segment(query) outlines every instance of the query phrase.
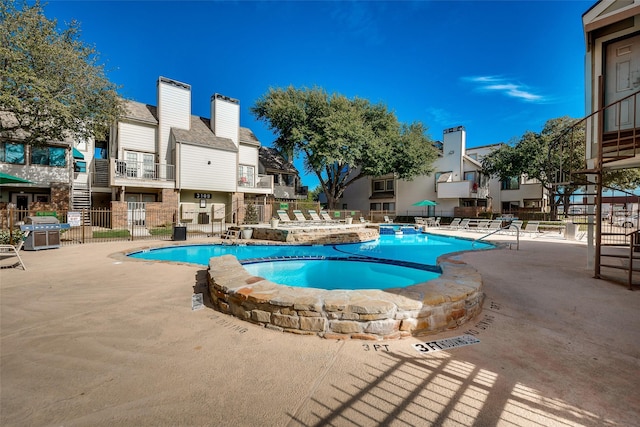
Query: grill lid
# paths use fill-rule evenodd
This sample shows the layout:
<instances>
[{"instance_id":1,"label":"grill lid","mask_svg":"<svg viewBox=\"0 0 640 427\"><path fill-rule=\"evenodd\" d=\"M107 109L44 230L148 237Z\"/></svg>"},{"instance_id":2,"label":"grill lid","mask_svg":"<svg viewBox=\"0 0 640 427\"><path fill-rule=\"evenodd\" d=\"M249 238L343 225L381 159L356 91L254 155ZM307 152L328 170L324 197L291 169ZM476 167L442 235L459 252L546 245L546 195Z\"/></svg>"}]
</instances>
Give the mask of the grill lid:
<instances>
[{"instance_id":1,"label":"grill lid","mask_svg":"<svg viewBox=\"0 0 640 427\"><path fill-rule=\"evenodd\" d=\"M30 224L34 225L43 224L59 224L59 220L56 217L52 216L29 216L24 219L25 224Z\"/></svg>"}]
</instances>

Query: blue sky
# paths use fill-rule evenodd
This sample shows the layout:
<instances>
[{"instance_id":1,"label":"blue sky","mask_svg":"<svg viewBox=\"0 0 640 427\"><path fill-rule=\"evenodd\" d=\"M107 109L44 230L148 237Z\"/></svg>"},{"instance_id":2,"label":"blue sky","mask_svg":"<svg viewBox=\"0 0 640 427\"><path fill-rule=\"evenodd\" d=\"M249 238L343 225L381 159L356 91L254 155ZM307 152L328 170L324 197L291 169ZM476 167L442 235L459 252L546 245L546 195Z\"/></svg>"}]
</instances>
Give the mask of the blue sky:
<instances>
[{"instance_id":1,"label":"blue sky","mask_svg":"<svg viewBox=\"0 0 640 427\"><path fill-rule=\"evenodd\" d=\"M263 145L270 146L274 136L262 122L256 121L248 109L271 87L322 87L327 91L384 103L404 122L422 121L434 140L441 140L444 129L460 125L466 126L468 147L506 142L529 131L540 131L546 120L566 115L577 118L584 117L584 39L580 17L595 1L341 1L323 2L301 1L136 1L51 1L44 7L47 18L56 18L61 25L75 18L81 23L83 41L95 45L112 81L121 86L121 93L125 98L156 105L156 80L160 75L192 85L192 113L209 118L209 98L215 92L241 100L241 125L252 129ZM313 175L305 175L302 182L312 188L319 182Z\"/></svg>"}]
</instances>

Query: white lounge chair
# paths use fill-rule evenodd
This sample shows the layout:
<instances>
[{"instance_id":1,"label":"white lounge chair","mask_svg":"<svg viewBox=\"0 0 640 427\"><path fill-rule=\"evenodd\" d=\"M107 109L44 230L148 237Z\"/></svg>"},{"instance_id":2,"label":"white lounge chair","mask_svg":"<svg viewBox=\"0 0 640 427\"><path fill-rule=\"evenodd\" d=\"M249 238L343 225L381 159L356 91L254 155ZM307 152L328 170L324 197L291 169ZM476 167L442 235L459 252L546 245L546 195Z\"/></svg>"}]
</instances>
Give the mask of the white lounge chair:
<instances>
[{"instance_id":1,"label":"white lounge chair","mask_svg":"<svg viewBox=\"0 0 640 427\"><path fill-rule=\"evenodd\" d=\"M3 266L3 268L16 267L14 266L20 265L25 271L27 270L25 265L19 254L22 247L26 238L27 234L20 240L18 245L16 246L8 244L4 244L0 245L0 257L4 258L7 257L13 257L13 256L17 257L18 261L12 265Z\"/></svg>"},{"instance_id":2,"label":"white lounge chair","mask_svg":"<svg viewBox=\"0 0 640 427\"><path fill-rule=\"evenodd\" d=\"M367 220L363 217L361 215L359 219L361 223L368 223L371 222Z\"/></svg>"},{"instance_id":3,"label":"white lounge chair","mask_svg":"<svg viewBox=\"0 0 640 427\"><path fill-rule=\"evenodd\" d=\"M446 226L446 228L457 229L461 221L461 218L454 218L451 223Z\"/></svg>"},{"instance_id":4,"label":"white lounge chair","mask_svg":"<svg viewBox=\"0 0 640 427\"><path fill-rule=\"evenodd\" d=\"M327 222L321 218L315 210L308 210L308 213L310 217L313 222L322 223Z\"/></svg>"},{"instance_id":5,"label":"white lounge chair","mask_svg":"<svg viewBox=\"0 0 640 427\"><path fill-rule=\"evenodd\" d=\"M331 217L328 212L324 211L320 211L319 213L322 219L323 219L328 222L335 222L335 220L331 218Z\"/></svg>"},{"instance_id":6,"label":"white lounge chair","mask_svg":"<svg viewBox=\"0 0 640 427\"><path fill-rule=\"evenodd\" d=\"M394 221L394 219L390 219L389 217L385 215L384 217L384 221L387 223L393 223Z\"/></svg>"},{"instance_id":7,"label":"white lounge chair","mask_svg":"<svg viewBox=\"0 0 640 427\"><path fill-rule=\"evenodd\" d=\"M496 231L501 229L502 225L502 221L500 220L492 220L489 224L487 228L487 231L490 232Z\"/></svg>"},{"instance_id":8,"label":"white lounge chair","mask_svg":"<svg viewBox=\"0 0 640 427\"><path fill-rule=\"evenodd\" d=\"M512 222L511 220L510 226L506 231L511 234L511 233L516 234L519 232L513 228L515 227L510 227L513 226L517 227L518 230L522 230L523 222L522 220L513 220Z\"/></svg>"},{"instance_id":9,"label":"white lounge chair","mask_svg":"<svg viewBox=\"0 0 640 427\"><path fill-rule=\"evenodd\" d=\"M528 221L525 227L523 227L521 231L528 233L530 236L534 236L539 234L539 221Z\"/></svg>"},{"instance_id":10,"label":"white lounge chair","mask_svg":"<svg viewBox=\"0 0 640 427\"><path fill-rule=\"evenodd\" d=\"M288 213L284 210L277 210L277 214L279 218L282 223L289 223L289 224L293 223L293 222L288 215Z\"/></svg>"},{"instance_id":11,"label":"white lounge chair","mask_svg":"<svg viewBox=\"0 0 640 427\"><path fill-rule=\"evenodd\" d=\"M301 210L293 210L293 213L297 222L303 223L307 222L307 220Z\"/></svg>"},{"instance_id":12,"label":"white lounge chair","mask_svg":"<svg viewBox=\"0 0 640 427\"><path fill-rule=\"evenodd\" d=\"M463 218L457 227L457 229L469 229L469 227L470 219L466 219L466 217L464 220Z\"/></svg>"}]
</instances>

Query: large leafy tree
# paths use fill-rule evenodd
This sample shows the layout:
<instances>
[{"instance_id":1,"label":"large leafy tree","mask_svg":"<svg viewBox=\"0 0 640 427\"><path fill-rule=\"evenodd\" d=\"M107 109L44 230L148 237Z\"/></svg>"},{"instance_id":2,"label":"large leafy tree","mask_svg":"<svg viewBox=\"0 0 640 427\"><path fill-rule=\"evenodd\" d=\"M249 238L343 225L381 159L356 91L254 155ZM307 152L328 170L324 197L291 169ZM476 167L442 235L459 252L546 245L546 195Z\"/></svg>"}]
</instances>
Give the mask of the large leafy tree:
<instances>
[{"instance_id":1,"label":"large leafy tree","mask_svg":"<svg viewBox=\"0 0 640 427\"><path fill-rule=\"evenodd\" d=\"M92 137L102 137L107 128L121 113L122 107L116 86L107 79L104 68L100 63L96 50L81 41L79 24L73 21L63 30L58 29L56 20L47 19L39 0L30 6L26 0L0 0L0 137L18 137L38 146L49 141L61 141L67 138L84 139Z\"/></svg>"},{"instance_id":2,"label":"large leafy tree","mask_svg":"<svg viewBox=\"0 0 640 427\"><path fill-rule=\"evenodd\" d=\"M303 157L306 170L317 176L330 208L334 208L346 188L357 180L367 176L378 176L394 173L397 178L409 180L416 176L431 173L433 162L438 155L422 123L402 124L383 104L372 104L367 100L359 98L349 99L339 94L330 94L319 88L290 88L272 88L255 103L251 110L258 119L264 121L276 135L275 146L292 158L299 155Z\"/></svg>"},{"instance_id":3,"label":"large leafy tree","mask_svg":"<svg viewBox=\"0 0 640 427\"><path fill-rule=\"evenodd\" d=\"M586 170L585 149L585 134L583 126L574 126L579 120L566 117L548 120L540 133L528 131L519 139L502 146L485 157L482 162L484 172L489 175L496 176L503 180L524 175L530 178L537 179L550 195L551 215L556 217L559 206L569 206L571 197L588 183L583 175L577 174L569 176L569 172L577 172ZM629 169L622 171L608 171L603 174L604 184L620 189L634 189L640 184L640 173L638 169Z\"/></svg>"},{"instance_id":4,"label":"large leafy tree","mask_svg":"<svg viewBox=\"0 0 640 427\"><path fill-rule=\"evenodd\" d=\"M582 128L570 133L565 132L578 121L569 117L561 117L548 120L540 133L528 131L518 140L509 145L504 146L486 156L482 162L484 172L504 180L523 175L531 179L537 179L550 195L550 204L552 216L556 216L558 205L568 205L570 198L583 184L565 180L565 172L585 169L584 165L585 159L584 144L579 143L585 139Z\"/></svg>"}]
</instances>

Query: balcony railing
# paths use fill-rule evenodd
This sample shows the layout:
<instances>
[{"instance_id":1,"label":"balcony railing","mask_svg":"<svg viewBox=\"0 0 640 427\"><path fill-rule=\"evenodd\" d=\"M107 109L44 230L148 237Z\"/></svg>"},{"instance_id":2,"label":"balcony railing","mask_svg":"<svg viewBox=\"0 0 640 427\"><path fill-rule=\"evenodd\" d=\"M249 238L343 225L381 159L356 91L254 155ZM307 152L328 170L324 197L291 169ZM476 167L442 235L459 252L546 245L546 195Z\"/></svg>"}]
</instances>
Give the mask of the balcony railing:
<instances>
[{"instance_id":1,"label":"balcony railing","mask_svg":"<svg viewBox=\"0 0 640 427\"><path fill-rule=\"evenodd\" d=\"M156 163L134 162L122 160L112 159L112 164L115 177L140 180L165 181L175 181L175 166L173 165Z\"/></svg>"},{"instance_id":2,"label":"balcony railing","mask_svg":"<svg viewBox=\"0 0 640 427\"><path fill-rule=\"evenodd\" d=\"M453 182L441 182L437 184L437 197L445 199L448 198L478 198L482 199L488 197L488 188L484 187L479 187L472 181L455 181Z\"/></svg>"},{"instance_id":3,"label":"balcony railing","mask_svg":"<svg viewBox=\"0 0 640 427\"><path fill-rule=\"evenodd\" d=\"M271 193L273 190L273 176L269 175L258 175L256 180L254 181L252 176L243 176L238 178L238 191L246 191L259 189L261 190L269 190L266 192ZM260 192L264 194L264 191Z\"/></svg>"}]
</instances>

